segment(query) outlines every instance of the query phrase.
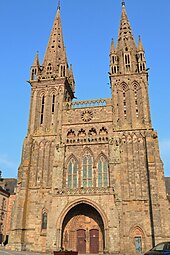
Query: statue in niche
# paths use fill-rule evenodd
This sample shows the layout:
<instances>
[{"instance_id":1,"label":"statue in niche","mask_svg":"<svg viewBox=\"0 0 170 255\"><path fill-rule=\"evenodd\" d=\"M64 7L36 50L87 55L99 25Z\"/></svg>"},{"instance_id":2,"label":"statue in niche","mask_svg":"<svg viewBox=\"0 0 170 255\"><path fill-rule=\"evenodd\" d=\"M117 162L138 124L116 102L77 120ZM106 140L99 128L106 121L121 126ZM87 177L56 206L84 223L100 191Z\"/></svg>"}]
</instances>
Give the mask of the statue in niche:
<instances>
[{"instance_id":1,"label":"statue in niche","mask_svg":"<svg viewBox=\"0 0 170 255\"><path fill-rule=\"evenodd\" d=\"M119 138L117 137L113 137L115 138L110 138L109 141L110 158L110 163L113 164L119 164L120 162L120 151Z\"/></svg>"}]
</instances>

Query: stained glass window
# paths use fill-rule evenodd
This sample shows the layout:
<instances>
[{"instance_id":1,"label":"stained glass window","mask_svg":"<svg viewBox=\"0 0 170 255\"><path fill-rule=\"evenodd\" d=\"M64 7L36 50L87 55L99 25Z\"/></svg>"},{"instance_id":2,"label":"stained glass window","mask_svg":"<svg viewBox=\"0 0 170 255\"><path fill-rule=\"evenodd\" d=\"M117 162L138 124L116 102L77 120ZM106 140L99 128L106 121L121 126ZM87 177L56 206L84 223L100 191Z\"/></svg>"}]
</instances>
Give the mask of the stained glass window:
<instances>
[{"instance_id":1,"label":"stained glass window","mask_svg":"<svg viewBox=\"0 0 170 255\"><path fill-rule=\"evenodd\" d=\"M92 159L91 155L87 152L84 157L83 160L83 187L92 187Z\"/></svg>"},{"instance_id":2,"label":"stained glass window","mask_svg":"<svg viewBox=\"0 0 170 255\"><path fill-rule=\"evenodd\" d=\"M69 162L68 165L68 188L77 188L78 184L78 180L77 167L77 161L76 163L75 159L72 158Z\"/></svg>"},{"instance_id":3,"label":"stained glass window","mask_svg":"<svg viewBox=\"0 0 170 255\"><path fill-rule=\"evenodd\" d=\"M98 187L107 187L108 185L108 164L105 158L103 156L101 157L100 158L98 162Z\"/></svg>"}]
</instances>

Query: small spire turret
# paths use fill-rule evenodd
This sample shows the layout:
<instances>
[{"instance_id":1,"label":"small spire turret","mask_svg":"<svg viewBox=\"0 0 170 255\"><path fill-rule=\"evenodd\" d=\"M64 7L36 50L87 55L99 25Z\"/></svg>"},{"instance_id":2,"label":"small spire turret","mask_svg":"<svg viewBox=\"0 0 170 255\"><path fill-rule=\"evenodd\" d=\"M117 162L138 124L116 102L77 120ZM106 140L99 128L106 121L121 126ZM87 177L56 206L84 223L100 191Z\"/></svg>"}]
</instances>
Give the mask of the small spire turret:
<instances>
[{"instance_id":1,"label":"small spire turret","mask_svg":"<svg viewBox=\"0 0 170 255\"><path fill-rule=\"evenodd\" d=\"M39 73L40 68L39 57L38 52L37 50L33 65L31 67L30 78L31 82L33 80L37 80L37 76Z\"/></svg>"},{"instance_id":2,"label":"small spire turret","mask_svg":"<svg viewBox=\"0 0 170 255\"><path fill-rule=\"evenodd\" d=\"M138 41L138 51L144 51L143 45L141 39L141 38L139 34Z\"/></svg>"},{"instance_id":3,"label":"small spire turret","mask_svg":"<svg viewBox=\"0 0 170 255\"><path fill-rule=\"evenodd\" d=\"M137 54L138 68L138 72L145 72L146 70L146 65L145 54L143 46L141 39L141 38L139 35L138 42Z\"/></svg>"},{"instance_id":4,"label":"small spire turret","mask_svg":"<svg viewBox=\"0 0 170 255\"><path fill-rule=\"evenodd\" d=\"M40 66L39 61L39 55L37 50L36 55L34 61L33 66L38 66L39 67Z\"/></svg>"},{"instance_id":5,"label":"small spire turret","mask_svg":"<svg viewBox=\"0 0 170 255\"><path fill-rule=\"evenodd\" d=\"M114 41L113 37L111 43L110 54L111 54L115 52Z\"/></svg>"},{"instance_id":6,"label":"small spire turret","mask_svg":"<svg viewBox=\"0 0 170 255\"><path fill-rule=\"evenodd\" d=\"M73 71L72 64L70 64L69 76L69 80L72 90L73 94L75 91L75 83Z\"/></svg>"}]
</instances>

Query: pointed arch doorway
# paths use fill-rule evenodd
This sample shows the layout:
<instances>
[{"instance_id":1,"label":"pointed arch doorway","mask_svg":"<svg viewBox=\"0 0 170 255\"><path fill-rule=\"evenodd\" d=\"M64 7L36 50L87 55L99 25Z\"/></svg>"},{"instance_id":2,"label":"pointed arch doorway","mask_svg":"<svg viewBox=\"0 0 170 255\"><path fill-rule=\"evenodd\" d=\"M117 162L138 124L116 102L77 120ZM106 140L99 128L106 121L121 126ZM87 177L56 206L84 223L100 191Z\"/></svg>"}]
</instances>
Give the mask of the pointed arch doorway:
<instances>
[{"instance_id":1,"label":"pointed arch doorway","mask_svg":"<svg viewBox=\"0 0 170 255\"><path fill-rule=\"evenodd\" d=\"M81 203L72 208L66 215L63 222L62 227L62 247L67 250L79 251L77 252L80 254L94 254L103 253L104 249L104 239L105 241L104 232L104 224L101 216L97 210L93 207L88 204L84 203Z\"/></svg>"}]
</instances>

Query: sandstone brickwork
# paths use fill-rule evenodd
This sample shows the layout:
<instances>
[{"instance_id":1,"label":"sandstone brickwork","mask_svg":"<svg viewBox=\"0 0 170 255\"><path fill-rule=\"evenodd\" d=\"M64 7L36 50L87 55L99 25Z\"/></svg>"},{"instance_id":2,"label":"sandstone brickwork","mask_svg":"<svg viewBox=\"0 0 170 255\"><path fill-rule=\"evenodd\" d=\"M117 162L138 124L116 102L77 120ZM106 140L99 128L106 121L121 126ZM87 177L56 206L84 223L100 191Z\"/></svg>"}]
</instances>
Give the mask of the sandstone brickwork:
<instances>
[{"instance_id":1,"label":"sandstone brickwork","mask_svg":"<svg viewBox=\"0 0 170 255\"><path fill-rule=\"evenodd\" d=\"M160 156L157 132L152 128L148 92L148 76L143 45L140 38L136 45L123 0L120 26L117 45L112 40L110 54L110 81L112 93L112 98L95 100L73 101L74 95L74 78L72 66L68 66L62 31L59 6L51 33L48 45L42 65L39 64L38 52L31 68L30 83L32 90L28 133L23 145L22 159L18 174L17 194L11 227L9 248L19 250L41 251L43 252L63 249L72 250L78 250L80 254L135 254L146 251L156 242L170 239L170 220L169 206L165 189L163 165Z\"/></svg>"}]
</instances>

